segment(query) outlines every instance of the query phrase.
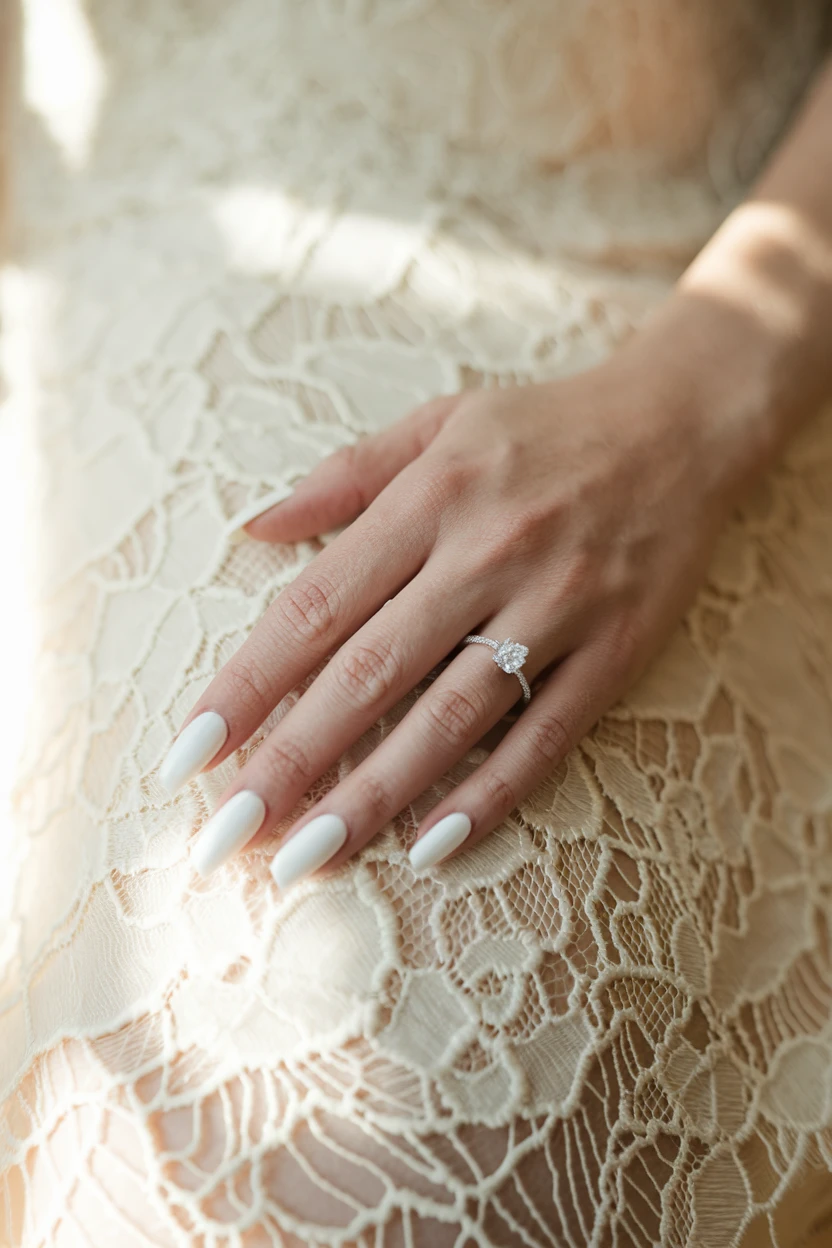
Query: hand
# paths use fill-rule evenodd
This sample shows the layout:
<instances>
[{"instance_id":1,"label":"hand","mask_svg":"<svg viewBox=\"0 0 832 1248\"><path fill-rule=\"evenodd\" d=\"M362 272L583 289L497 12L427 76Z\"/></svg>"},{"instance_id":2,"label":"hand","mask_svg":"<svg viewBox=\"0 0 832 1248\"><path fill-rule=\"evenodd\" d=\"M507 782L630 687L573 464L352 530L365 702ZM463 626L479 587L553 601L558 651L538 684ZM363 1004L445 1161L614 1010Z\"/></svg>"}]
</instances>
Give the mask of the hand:
<instances>
[{"instance_id":1,"label":"hand","mask_svg":"<svg viewBox=\"0 0 832 1248\"><path fill-rule=\"evenodd\" d=\"M533 688L531 701L484 763L434 809L421 828L410 858L419 870L482 839L545 777L638 676L693 598L734 497L720 426L683 386L664 394L642 352L622 350L598 368L564 380L515 388L471 391L430 401L391 428L331 454L285 500L245 526L253 538L291 543L352 521L282 592L195 706L161 771L171 789L241 746L289 691L329 654L333 657L236 776L196 843L193 863L205 875L245 844L263 839L346 748L453 651L467 633L518 640L530 648L523 671ZM286 833L271 868L281 888L324 865L339 865L468 751L523 696L518 678L499 669L486 646L463 646L384 741Z\"/></svg>"}]
</instances>

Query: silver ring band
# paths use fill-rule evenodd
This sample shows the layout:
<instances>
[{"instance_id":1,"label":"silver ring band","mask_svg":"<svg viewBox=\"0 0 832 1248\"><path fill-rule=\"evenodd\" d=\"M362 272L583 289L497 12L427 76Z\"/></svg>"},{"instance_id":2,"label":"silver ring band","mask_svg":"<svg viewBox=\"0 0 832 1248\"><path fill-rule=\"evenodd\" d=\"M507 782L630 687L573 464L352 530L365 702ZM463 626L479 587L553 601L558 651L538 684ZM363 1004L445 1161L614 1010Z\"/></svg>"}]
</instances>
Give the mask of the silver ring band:
<instances>
[{"instance_id":1,"label":"silver ring band","mask_svg":"<svg viewBox=\"0 0 832 1248\"><path fill-rule=\"evenodd\" d=\"M478 634L470 634L465 636L460 644L478 643L487 645L495 651L493 659L502 670L510 674L516 675L522 686L524 702L528 703L531 697L531 692L528 682L520 669L523 665L529 652L527 647L507 637L502 643Z\"/></svg>"}]
</instances>

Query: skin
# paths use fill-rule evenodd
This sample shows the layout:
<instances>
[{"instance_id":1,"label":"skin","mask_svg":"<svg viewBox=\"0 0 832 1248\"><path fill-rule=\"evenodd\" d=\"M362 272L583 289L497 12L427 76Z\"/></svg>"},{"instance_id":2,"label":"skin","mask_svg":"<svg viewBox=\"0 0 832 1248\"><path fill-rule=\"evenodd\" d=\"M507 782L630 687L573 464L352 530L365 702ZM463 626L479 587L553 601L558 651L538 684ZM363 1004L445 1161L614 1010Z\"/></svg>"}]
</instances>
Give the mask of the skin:
<instances>
[{"instance_id":1,"label":"skin","mask_svg":"<svg viewBox=\"0 0 832 1248\"><path fill-rule=\"evenodd\" d=\"M292 543L351 522L276 599L229 663L218 673L185 722L209 708L224 716L231 731L212 768L246 741L283 697L328 655L327 665L228 786L219 805L244 788L263 797L268 815L251 844L263 840L343 751L457 647L467 632L518 639L531 649L524 669L533 698L483 763L433 809L418 830L420 836L453 810L468 813L473 825L462 854L503 820L641 674L678 622L701 583L717 538L735 504L832 390L828 337L832 294L832 64L821 71L794 124L743 205L732 212L662 305L637 333L601 365L576 376L539 385L475 391L437 398L390 428L327 457L298 485L292 496L245 526L252 539ZM335 812L347 822L348 841L321 871L337 868L484 736L522 696L516 677L502 673L482 646L462 646L383 743L280 838L283 844L319 813Z\"/></svg>"}]
</instances>

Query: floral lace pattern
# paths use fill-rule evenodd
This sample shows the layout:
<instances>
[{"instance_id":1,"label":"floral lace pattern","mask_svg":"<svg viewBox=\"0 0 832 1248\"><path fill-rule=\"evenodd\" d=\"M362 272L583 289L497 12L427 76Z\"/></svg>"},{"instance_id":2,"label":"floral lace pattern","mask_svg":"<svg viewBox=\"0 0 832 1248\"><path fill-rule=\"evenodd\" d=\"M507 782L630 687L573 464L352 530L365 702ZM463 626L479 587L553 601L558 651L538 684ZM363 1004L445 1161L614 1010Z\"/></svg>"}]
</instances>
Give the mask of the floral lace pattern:
<instances>
[{"instance_id":1,"label":"floral lace pattern","mask_svg":"<svg viewBox=\"0 0 832 1248\"><path fill-rule=\"evenodd\" d=\"M263 493L292 482L326 454L443 391L556 376L599 360L641 320L736 199L784 126L828 38L828 14L818 2L610 0L238 0L100 0L89 8L91 46L105 69L87 157L70 160L37 91L21 116L17 143L19 248L0 285L8 411L23 429L35 689L14 798L14 835L1 843L5 927L0 936L0 1240L11 1245L279 1248L631 1248L798 1243L781 1201L798 1175L832 1165L832 777L832 410L823 412L730 523L696 604L640 683L493 835L428 879L413 876L405 856L421 816L486 755L479 746L337 874L278 895L267 869L269 847L245 853L203 883L188 867L189 842L246 751L167 800L154 773L182 717L273 598L331 537L269 548L240 537L239 519ZM342 756L287 819L289 823L373 749L425 687L425 681ZM304 692L297 687L273 713L265 732Z\"/></svg>"}]
</instances>

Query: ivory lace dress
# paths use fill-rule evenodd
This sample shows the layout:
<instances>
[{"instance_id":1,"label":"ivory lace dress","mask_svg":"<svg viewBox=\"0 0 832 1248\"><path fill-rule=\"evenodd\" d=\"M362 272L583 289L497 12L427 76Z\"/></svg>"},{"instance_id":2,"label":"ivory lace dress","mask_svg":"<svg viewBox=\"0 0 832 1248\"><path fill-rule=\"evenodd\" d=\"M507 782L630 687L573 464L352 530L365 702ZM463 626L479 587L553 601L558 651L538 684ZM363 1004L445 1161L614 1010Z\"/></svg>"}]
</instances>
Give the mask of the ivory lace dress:
<instances>
[{"instance_id":1,"label":"ivory lace dress","mask_svg":"<svg viewBox=\"0 0 832 1248\"><path fill-rule=\"evenodd\" d=\"M93 0L28 0L15 153L16 248L2 275L3 358L17 506L3 545L26 540L26 582L2 608L29 644L28 702L8 821L0 838L0 1244L108 1248L673 1248L832 1243L832 900L832 411L824 410L729 525L695 605L640 683L484 843L426 878L415 878L405 856L421 816L487 752L480 746L334 875L278 894L267 869L273 846L244 853L203 883L189 865L189 845L243 754L168 799L154 774L186 711L265 609L332 536L271 548L240 535L239 523L267 492L287 488L325 455L444 391L553 377L592 365L638 324L738 200L787 124L829 41L828 6L812 0ZM426 688L427 680L340 759L290 815L286 827L365 756ZM12 685L25 659L15 650L2 658ZM274 712L271 725L304 693L298 686Z\"/></svg>"}]
</instances>

